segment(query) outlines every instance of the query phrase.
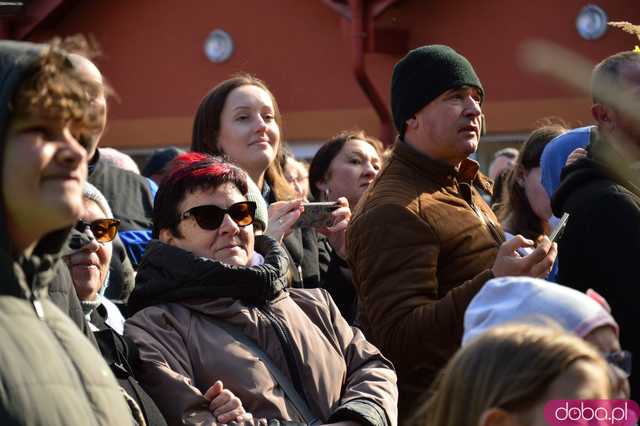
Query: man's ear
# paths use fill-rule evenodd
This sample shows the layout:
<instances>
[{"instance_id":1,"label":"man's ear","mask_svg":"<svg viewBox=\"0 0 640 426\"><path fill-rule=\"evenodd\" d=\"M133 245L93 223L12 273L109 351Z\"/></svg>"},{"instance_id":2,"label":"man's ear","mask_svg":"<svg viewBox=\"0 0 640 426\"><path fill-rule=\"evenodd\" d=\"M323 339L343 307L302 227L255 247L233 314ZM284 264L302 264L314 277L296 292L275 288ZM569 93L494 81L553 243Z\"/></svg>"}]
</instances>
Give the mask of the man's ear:
<instances>
[{"instance_id":1,"label":"man's ear","mask_svg":"<svg viewBox=\"0 0 640 426\"><path fill-rule=\"evenodd\" d=\"M599 103L593 104L591 109L592 115L598 124L599 127L607 131L611 131L615 128L615 124L613 118L613 111L608 107L604 105Z\"/></svg>"},{"instance_id":2,"label":"man's ear","mask_svg":"<svg viewBox=\"0 0 640 426\"><path fill-rule=\"evenodd\" d=\"M419 124L417 119L415 115L406 121L406 128L408 129L410 128L415 130L416 129L417 129Z\"/></svg>"},{"instance_id":3,"label":"man's ear","mask_svg":"<svg viewBox=\"0 0 640 426\"><path fill-rule=\"evenodd\" d=\"M478 426L515 426L516 424L512 415L500 408L489 408L484 411L480 417L478 421Z\"/></svg>"},{"instance_id":4,"label":"man's ear","mask_svg":"<svg viewBox=\"0 0 640 426\"><path fill-rule=\"evenodd\" d=\"M172 233L168 228L165 228L160 230L159 235L159 240L166 244L170 245L174 245L174 242L175 238Z\"/></svg>"}]
</instances>

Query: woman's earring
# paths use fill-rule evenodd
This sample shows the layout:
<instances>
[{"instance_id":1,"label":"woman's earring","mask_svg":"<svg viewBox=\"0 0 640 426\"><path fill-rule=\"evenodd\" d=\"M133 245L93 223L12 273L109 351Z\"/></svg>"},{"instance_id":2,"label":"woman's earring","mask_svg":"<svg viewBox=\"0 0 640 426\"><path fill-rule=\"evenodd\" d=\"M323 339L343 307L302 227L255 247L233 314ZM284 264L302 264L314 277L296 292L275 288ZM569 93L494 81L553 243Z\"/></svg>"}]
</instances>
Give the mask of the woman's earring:
<instances>
[{"instance_id":1,"label":"woman's earring","mask_svg":"<svg viewBox=\"0 0 640 426\"><path fill-rule=\"evenodd\" d=\"M322 193L324 201L328 201L329 199L329 189L327 188L325 188Z\"/></svg>"}]
</instances>

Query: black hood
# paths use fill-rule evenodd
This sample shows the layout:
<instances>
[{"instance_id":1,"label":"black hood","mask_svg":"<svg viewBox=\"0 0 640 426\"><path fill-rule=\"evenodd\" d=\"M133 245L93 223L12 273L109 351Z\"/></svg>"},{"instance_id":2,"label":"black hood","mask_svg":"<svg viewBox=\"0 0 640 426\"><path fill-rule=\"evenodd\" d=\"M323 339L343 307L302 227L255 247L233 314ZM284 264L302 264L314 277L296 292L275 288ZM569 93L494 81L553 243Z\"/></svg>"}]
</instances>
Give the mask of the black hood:
<instances>
[{"instance_id":1,"label":"black hood","mask_svg":"<svg viewBox=\"0 0 640 426\"><path fill-rule=\"evenodd\" d=\"M565 210L565 203L570 196L577 190L585 186L595 180L610 179L609 175L602 165L590 158L584 158L577 161L573 164L564 168L562 174L562 180L551 201L553 213L556 217L561 217Z\"/></svg>"},{"instance_id":2,"label":"black hood","mask_svg":"<svg viewBox=\"0 0 640 426\"><path fill-rule=\"evenodd\" d=\"M6 294L27 298L32 290L39 290L45 287L50 275L51 266L57 261L59 253L65 245L69 229L60 230L51 233L42 238L30 258L15 259L8 233L5 198L1 184L0 187L0 278L3 282L0 286L0 294ZM28 76L36 70L40 55L44 46L31 43L10 41L0 41L0 168L5 166L4 161L6 145L6 135L10 114L9 105L16 91L24 80ZM14 268L14 261L19 262L29 284L26 288ZM6 167L20 167L17 163ZM38 275L41 279L35 279Z\"/></svg>"},{"instance_id":3,"label":"black hood","mask_svg":"<svg viewBox=\"0 0 640 426\"><path fill-rule=\"evenodd\" d=\"M195 298L202 299L211 299L225 297L240 299L249 303L259 305L278 296L287 285L288 258L283 248L272 238L265 236L257 236L255 240L255 250L264 256L264 264L250 267L231 266L214 260L196 256L192 253L156 240L150 242L141 261L136 278L136 286L129 299L128 304L129 316L146 307L164 303L173 303Z\"/></svg>"},{"instance_id":4,"label":"black hood","mask_svg":"<svg viewBox=\"0 0 640 426\"><path fill-rule=\"evenodd\" d=\"M599 133L587 147L588 156L578 160L573 164L562 169L561 182L551 201L552 210L556 217L561 217L566 210L565 205L570 196L576 191L598 180L606 180L622 186L640 196L640 190L637 173L629 160L618 153Z\"/></svg>"}]
</instances>

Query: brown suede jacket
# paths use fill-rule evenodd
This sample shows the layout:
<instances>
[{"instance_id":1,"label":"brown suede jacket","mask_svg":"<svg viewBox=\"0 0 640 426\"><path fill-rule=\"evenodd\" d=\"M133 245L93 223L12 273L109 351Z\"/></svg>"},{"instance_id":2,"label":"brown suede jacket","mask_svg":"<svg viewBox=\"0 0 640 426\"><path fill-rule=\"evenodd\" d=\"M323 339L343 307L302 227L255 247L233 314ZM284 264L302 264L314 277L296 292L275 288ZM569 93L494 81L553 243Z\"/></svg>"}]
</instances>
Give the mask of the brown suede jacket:
<instances>
[{"instance_id":1,"label":"brown suede jacket","mask_svg":"<svg viewBox=\"0 0 640 426\"><path fill-rule=\"evenodd\" d=\"M392 366L359 330L348 325L326 291L319 289L284 289L288 267L285 253L274 240L263 236L256 239L256 246L265 257L264 265L245 268L225 265L158 242L152 242L146 252L137 277L139 285L131 296L140 310L126 322L125 332L139 347L138 379L164 414L168 424L216 424L203 395L217 379L241 399L246 410L259 419L303 422L303 418L286 396L259 355L215 323L212 319L233 325L257 344L292 382L321 423L353 419L366 426L395 426L397 422L397 395L396 376ZM232 291L244 287L253 292L237 297L216 297L227 288Z\"/></svg>"},{"instance_id":2,"label":"brown suede jacket","mask_svg":"<svg viewBox=\"0 0 640 426\"><path fill-rule=\"evenodd\" d=\"M400 394L400 420L410 415L420 396L426 391L438 372L459 347L463 331L463 316L468 303L487 280L493 277L491 270L499 245L504 241L503 232L495 216L478 191L491 192L491 182L478 172L478 164L471 160L464 160L458 169L425 156L406 143L398 141L388 163L358 204L348 230L349 262L352 268L354 284L358 293L361 325L365 335L391 359L397 371Z\"/></svg>"}]
</instances>

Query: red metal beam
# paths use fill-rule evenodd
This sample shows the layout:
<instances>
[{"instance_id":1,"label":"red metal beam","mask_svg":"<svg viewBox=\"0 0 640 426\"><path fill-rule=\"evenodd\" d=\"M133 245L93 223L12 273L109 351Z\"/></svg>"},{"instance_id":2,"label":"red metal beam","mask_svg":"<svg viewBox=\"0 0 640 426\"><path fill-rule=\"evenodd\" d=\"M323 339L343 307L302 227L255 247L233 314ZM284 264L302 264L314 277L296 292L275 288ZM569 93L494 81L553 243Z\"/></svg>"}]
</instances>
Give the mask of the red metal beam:
<instances>
[{"instance_id":1,"label":"red metal beam","mask_svg":"<svg viewBox=\"0 0 640 426\"><path fill-rule=\"evenodd\" d=\"M17 40L23 40L48 17L64 4L66 0L34 0L29 2L25 2L24 11L14 22L11 37Z\"/></svg>"},{"instance_id":2,"label":"red metal beam","mask_svg":"<svg viewBox=\"0 0 640 426\"><path fill-rule=\"evenodd\" d=\"M380 132L379 136L385 145L389 145L393 143L395 132L393 127L390 113L385 102L373 84L367 73L365 63L365 51L375 51L376 45L374 38L375 30L375 18L398 0L348 0L348 7L343 0L322 0L331 8L351 23L352 52L353 56L353 71L358 84L371 104L380 121ZM393 45L385 50L385 54L393 51Z\"/></svg>"},{"instance_id":3,"label":"red metal beam","mask_svg":"<svg viewBox=\"0 0 640 426\"><path fill-rule=\"evenodd\" d=\"M323 0L324 3L344 18L351 21L351 11L348 5L344 1L336 0Z\"/></svg>"},{"instance_id":4,"label":"red metal beam","mask_svg":"<svg viewBox=\"0 0 640 426\"><path fill-rule=\"evenodd\" d=\"M349 4L351 8L351 21L353 56L353 69L356 80L367 97L380 120L380 132L379 136L385 145L390 145L393 141L393 128L391 124L391 117L385 102L376 89L366 71L365 64L365 44L367 36L370 34L369 27L371 23L365 10L366 6L363 0L349 0Z\"/></svg>"},{"instance_id":5,"label":"red metal beam","mask_svg":"<svg viewBox=\"0 0 640 426\"><path fill-rule=\"evenodd\" d=\"M398 2L398 0L374 0L370 7L370 14L374 19L376 18L389 7Z\"/></svg>"}]
</instances>

